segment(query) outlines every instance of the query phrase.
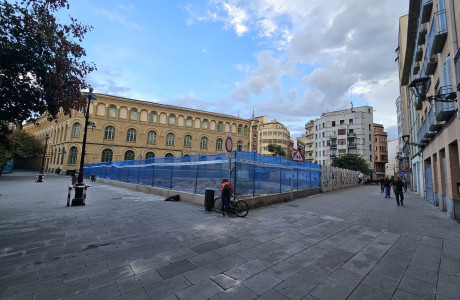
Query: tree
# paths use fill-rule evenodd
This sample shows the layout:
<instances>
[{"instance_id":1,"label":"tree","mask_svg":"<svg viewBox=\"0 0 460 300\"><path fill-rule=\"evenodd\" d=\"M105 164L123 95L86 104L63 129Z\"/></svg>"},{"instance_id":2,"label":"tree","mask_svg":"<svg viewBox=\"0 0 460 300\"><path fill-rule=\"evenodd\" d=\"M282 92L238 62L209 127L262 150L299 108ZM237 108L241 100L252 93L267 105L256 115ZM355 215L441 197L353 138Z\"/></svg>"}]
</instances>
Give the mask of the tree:
<instances>
[{"instance_id":1,"label":"tree","mask_svg":"<svg viewBox=\"0 0 460 300\"><path fill-rule=\"evenodd\" d=\"M43 153L44 149L42 143L36 139L31 135L21 130L10 130L5 126L1 126L0 141L0 170L12 159L30 158L39 155Z\"/></svg>"},{"instance_id":2,"label":"tree","mask_svg":"<svg viewBox=\"0 0 460 300\"><path fill-rule=\"evenodd\" d=\"M274 157L275 156L279 156L286 157L286 153L283 148L279 145L275 144L269 144L268 147L268 151L272 153Z\"/></svg>"},{"instance_id":3,"label":"tree","mask_svg":"<svg viewBox=\"0 0 460 300\"><path fill-rule=\"evenodd\" d=\"M55 119L61 107L66 115L73 109L86 106L86 101L81 94L81 90L86 88L85 76L96 69L94 64L89 64L82 60L86 53L83 47L78 44L82 42L85 34L93 27L83 25L70 16L69 24L59 24L53 14L63 8L70 8L66 0L22 0L12 3L0 0L0 121L13 122L21 128L22 122L36 117L47 111L49 120Z\"/></svg>"},{"instance_id":4,"label":"tree","mask_svg":"<svg viewBox=\"0 0 460 300\"><path fill-rule=\"evenodd\" d=\"M371 173L371 169L368 164L366 160L359 155L355 154L353 154L345 153L340 155L333 159L331 166L346 169L357 171L361 171L364 174L369 174Z\"/></svg>"}]
</instances>

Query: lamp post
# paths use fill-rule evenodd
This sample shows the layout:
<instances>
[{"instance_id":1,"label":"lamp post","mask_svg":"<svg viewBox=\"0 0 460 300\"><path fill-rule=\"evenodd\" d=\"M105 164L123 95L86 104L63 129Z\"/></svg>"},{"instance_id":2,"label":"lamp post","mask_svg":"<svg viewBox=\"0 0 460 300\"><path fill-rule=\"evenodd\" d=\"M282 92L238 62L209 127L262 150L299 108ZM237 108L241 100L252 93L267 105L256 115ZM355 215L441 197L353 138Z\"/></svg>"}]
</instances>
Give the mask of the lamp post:
<instances>
[{"instance_id":1,"label":"lamp post","mask_svg":"<svg viewBox=\"0 0 460 300\"><path fill-rule=\"evenodd\" d=\"M45 136L45 145L44 152L42 158L40 173L38 177L37 182L43 182L44 172L44 165L45 159L47 148L47 144L49 139L49 135L47 133Z\"/></svg>"},{"instance_id":2,"label":"lamp post","mask_svg":"<svg viewBox=\"0 0 460 300\"><path fill-rule=\"evenodd\" d=\"M430 86L431 82L430 77L420 77L422 78L417 78L412 81L409 86L415 94L422 101L427 101L432 102L430 101L447 102L457 102L457 92L449 92L444 94L438 93L433 96L427 96L428 90Z\"/></svg>"},{"instance_id":3,"label":"lamp post","mask_svg":"<svg viewBox=\"0 0 460 300\"><path fill-rule=\"evenodd\" d=\"M87 131L89 123L89 112L90 104L92 100L96 100L96 97L92 95L93 90L90 86L87 96L87 107L85 117L85 122L83 140L81 156L80 163L80 169L78 174L77 187L75 191L75 197L72 201L72 206L84 205L83 193L84 193L83 173L84 169L84 160L86 148Z\"/></svg>"}]
</instances>

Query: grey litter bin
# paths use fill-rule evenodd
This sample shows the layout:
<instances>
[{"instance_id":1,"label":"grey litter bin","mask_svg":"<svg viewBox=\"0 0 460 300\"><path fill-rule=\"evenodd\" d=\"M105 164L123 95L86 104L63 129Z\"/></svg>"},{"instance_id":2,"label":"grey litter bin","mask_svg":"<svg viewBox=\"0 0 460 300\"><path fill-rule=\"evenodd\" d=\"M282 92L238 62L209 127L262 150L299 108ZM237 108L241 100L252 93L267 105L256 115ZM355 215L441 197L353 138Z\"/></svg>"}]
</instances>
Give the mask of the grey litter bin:
<instances>
[{"instance_id":1,"label":"grey litter bin","mask_svg":"<svg viewBox=\"0 0 460 300\"><path fill-rule=\"evenodd\" d=\"M207 211L212 211L213 209L214 203L214 199L215 191L216 190L207 188L206 190L205 188L205 195L204 206L206 210Z\"/></svg>"}]
</instances>

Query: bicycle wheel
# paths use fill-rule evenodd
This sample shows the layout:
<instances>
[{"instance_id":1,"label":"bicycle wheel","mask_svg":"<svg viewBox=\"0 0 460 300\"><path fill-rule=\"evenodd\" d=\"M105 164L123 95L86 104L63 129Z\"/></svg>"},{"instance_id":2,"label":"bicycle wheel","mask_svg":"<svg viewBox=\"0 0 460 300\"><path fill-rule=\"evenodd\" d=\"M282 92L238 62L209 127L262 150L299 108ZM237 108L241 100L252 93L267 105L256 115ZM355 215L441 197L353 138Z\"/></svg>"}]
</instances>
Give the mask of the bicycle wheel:
<instances>
[{"instance_id":1,"label":"bicycle wheel","mask_svg":"<svg viewBox=\"0 0 460 300\"><path fill-rule=\"evenodd\" d=\"M236 214L240 217L244 217L248 214L249 208L248 204L244 201L242 200L238 200L235 205L235 210Z\"/></svg>"},{"instance_id":2,"label":"bicycle wheel","mask_svg":"<svg viewBox=\"0 0 460 300\"><path fill-rule=\"evenodd\" d=\"M214 200L214 210L219 213L221 213L222 204L222 200L221 197L216 197Z\"/></svg>"}]
</instances>

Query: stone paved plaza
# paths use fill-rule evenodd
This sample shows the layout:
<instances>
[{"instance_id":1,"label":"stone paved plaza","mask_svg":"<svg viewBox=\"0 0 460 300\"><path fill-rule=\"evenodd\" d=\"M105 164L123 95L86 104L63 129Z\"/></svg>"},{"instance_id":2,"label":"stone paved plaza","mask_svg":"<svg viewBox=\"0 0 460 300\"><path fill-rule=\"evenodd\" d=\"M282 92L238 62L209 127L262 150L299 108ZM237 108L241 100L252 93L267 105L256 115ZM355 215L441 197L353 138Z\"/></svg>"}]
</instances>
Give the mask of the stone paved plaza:
<instances>
[{"instance_id":1,"label":"stone paved plaza","mask_svg":"<svg viewBox=\"0 0 460 300\"><path fill-rule=\"evenodd\" d=\"M88 191L87 207L66 207L67 186L71 177L48 175L43 183L34 183L34 173L17 171L0 177L0 299L257 299L460 299L460 224L412 192L406 193L405 205L398 207L393 198L385 199L377 186L359 187L320 194L290 202L250 211L246 218L224 218L216 213L205 212L204 207L183 202L166 202L160 197L96 183Z\"/></svg>"}]
</instances>

